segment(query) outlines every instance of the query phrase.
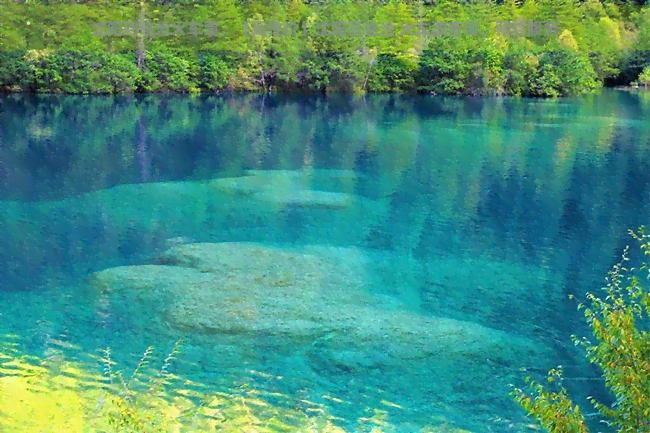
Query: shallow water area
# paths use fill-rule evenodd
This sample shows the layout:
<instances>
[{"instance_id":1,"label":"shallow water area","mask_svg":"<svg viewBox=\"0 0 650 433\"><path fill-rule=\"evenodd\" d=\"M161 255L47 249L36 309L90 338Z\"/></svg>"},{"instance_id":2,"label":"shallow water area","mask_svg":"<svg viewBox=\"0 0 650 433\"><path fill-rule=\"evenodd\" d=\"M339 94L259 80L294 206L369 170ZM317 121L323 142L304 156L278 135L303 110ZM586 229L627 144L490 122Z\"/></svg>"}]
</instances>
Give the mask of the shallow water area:
<instances>
[{"instance_id":1,"label":"shallow water area","mask_svg":"<svg viewBox=\"0 0 650 433\"><path fill-rule=\"evenodd\" d=\"M526 374L539 377L558 364L567 366L568 387L579 397L602 392L597 381L574 380L594 375L569 338L585 331L571 294L581 300L586 292L596 290L628 241L627 230L644 223L650 203L648 100L642 95L606 91L597 97L558 102L389 97L304 99L247 97L47 98L8 99L0 119L0 333L14 335L20 351L44 358L77 360L101 375L102 350L108 348L117 366L132 371L150 345L154 347L151 365L162 365L177 340L182 340L179 356L172 362L173 372L214 393L250 390L271 406L328 413L344 431L447 432L530 432L530 423L508 396L509 384L521 385ZM49 130L35 137L31 124Z\"/></svg>"}]
</instances>

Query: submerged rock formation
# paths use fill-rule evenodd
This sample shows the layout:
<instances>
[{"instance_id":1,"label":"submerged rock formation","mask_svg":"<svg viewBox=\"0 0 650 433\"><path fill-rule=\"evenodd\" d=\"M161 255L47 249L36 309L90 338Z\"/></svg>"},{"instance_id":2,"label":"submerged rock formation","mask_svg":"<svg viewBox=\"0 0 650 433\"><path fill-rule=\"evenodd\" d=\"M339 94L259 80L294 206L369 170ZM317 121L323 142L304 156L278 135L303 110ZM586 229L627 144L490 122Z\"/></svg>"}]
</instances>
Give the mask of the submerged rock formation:
<instances>
[{"instance_id":1,"label":"submerged rock formation","mask_svg":"<svg viewBox=\"0 0 650 433\"><path fill-rule=\"evenodd\" d=\"M528 340L471 322L439 317L429 317L418 313L419 306L413 303L414 282L383 286L376 268L370 272L362 265L361 254L353 249L337 253L319 254L319 248L299 252L247 243L180 244L165 252L151 265L117 267L96 273L92 278L93 285L107 293L120 296L128 291L172 327L187 332L236 337L232 341L244 345L264 345L286 354L302 353L316 371L362 374L369 369L387 368L420 374L421 369L435 375L431 380L438 383L470 383L489 379L494 370L486 363L503 366L536 365L550 355L544 348ZM336 262L336 255L350 259Z\"/></svg>"},{"instance_id":2,"label":"submerged rock formation","mask_svg":"<svg viewBox=\"0 0 650 433\"><path fill-rule=\"evenodd\" d=\"M286 207L293 208L318 209L344 209L354 206L372 205L369 200L354 195L354 186L360 176L352 171L338 170L249 170L246 176L214 179L209 182L209 188L215 192L229 196L240 197L246 197L280 208ZM334 191L323 190L323 188L338 190Z\"/></svg>"}]
</instances>

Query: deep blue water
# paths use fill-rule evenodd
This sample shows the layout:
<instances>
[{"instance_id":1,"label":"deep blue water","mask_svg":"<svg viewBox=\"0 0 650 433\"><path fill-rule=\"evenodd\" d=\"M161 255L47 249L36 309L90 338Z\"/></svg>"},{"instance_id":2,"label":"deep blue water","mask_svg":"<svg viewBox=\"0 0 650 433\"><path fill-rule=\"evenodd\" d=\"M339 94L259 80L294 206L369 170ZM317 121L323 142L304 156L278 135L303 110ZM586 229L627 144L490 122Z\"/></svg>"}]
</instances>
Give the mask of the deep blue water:
<instances>
[{"instance_id":1,"label":"deep blue water","mask_svg":"<svg viewBox=\"0 0 650 433\"><path fill-rule=\"evenodd\" d=\"M164 251L171 238L185 237L185 242L250 242L298 250L312 245L357 248L371 260L384 254L408 258L424 268L417 281L419 315L459 319L534 340L554 353L533 374L560 363L567 366L568 385L579 399L592 392L606 400L595 371L584 365L568 337L586 332L572 295L579 299L602 286L607 272L631 241L626 231L646 223L650 202L650 95L608 91L598 96L554 101L383 96L312 98L261 96L188 97L184 96L116 97L2 97L0 107L0 332L18 334L24 351L43 356L56 340L79 346L65 355L80 358L110 346L117 361L132 368L149 344L160 348L160 360L180 336L186 341L178 371L220 390L245 382L295 398L333 396L346 402L331 409L349 429L383 399L402 402L404 409L391 411L391 418L402 432L438 415L469 431L519 431L522 415L509 400L483 391L453 386L454 398L431 394L438 388L410 386L427 375L416 363L401 372L378 369L361 373L339 370L270 348L263 336L243 359L232 345L218 345L207 336L158 327L152 315L130 299L104 299L86 283L91 273L116 266L145 264ZM306 167L319 173L338 169L355 175L349 179L311 177L310 190L349 194L363 204L354 214L291 205L269 214L265 206L234 195L225 202L204 188L211 179L243 176L249 170L301 170ZM517 275L534 268L531 291L487 299L492 314L468 301L459 308L462 291L483 284L498 288L504 267L485 270L491 262L517 267ZM524 378L516 361L507 360L495 367L485 366L506 382ZM562 295L540 308L539 299L549 287ZM396 267L381 278L399 280L410 271ZM265 379L251 370L283 377L277 380ZM431 374L443 376L452 363ZM515 420L512 427L496 418Z\"/></svg>"}]
</instances>

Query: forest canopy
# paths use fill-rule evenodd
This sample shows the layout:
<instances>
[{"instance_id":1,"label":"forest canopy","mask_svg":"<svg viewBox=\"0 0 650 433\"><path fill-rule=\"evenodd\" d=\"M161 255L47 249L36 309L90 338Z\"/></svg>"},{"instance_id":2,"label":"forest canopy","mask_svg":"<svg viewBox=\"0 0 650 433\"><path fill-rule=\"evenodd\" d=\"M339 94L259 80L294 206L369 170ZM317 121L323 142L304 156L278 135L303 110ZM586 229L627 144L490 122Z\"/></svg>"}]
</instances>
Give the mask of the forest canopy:
<instances>
[{"instance_id":1,"label":"forest canopy","mask_svg":"<svg viewBox=\"0 0 650 433\"><path fill-rule=\"evenodd\" d=\"M603 86L632 85L646 86L650 81L650 10L633 2L614 2L562 0L492 1L391 1L387 2L235 1L152 3L119 1L59 2L25 0L0 3L0 90L7 92L64 93L199 92L240 91L285 92L412 92L442 94L501 95L551 97L592 93ZM392 23L393 32L380 29L368 33L369 23L374 27ZM363 27L356 36L349 31L355 23ZM154 25L154 33L144 30ZM337 34L336 25L345 29ZM289 33L289 23L296 24Z\"/></svg>"}]
</instances>

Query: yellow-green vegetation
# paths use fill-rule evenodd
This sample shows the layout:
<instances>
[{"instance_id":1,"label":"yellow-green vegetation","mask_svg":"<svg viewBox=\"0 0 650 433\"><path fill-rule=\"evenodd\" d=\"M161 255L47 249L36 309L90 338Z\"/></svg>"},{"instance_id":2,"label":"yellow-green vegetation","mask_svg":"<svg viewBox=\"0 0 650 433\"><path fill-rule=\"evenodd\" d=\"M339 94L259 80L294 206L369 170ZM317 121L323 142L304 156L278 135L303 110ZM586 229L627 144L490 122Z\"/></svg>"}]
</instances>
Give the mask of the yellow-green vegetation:
<instances>
[{"instance_id":1,"label":"yellow-green vegetation","mask_svg":"<svg viewBox=\"0 0 650 433\"><path fill-rule=\"evenodd\" d=\"M188 3L182 0L168 2L76 1L61 1L0 2L0 90L11 92L63 93L184 92L212 92L221 90L327 92L434 92L438 94L502 94L530 96L559 96L590 93L606 83L630 84L649 63L650 11L610 2L567 0L537 0L494 2L425 1L351 2L294 0L290 2L215 0ZM223 36L211 37L187 29L169 36L142 37L124 36L93 36L94 24L100 22L167 23L218 22ZM381 30L361 37L346 35L323 35L317 23L394 23L393 35ZM294 22L298 27L294 36L287 36L284 26L277 34L253 35L244 25L251 21L283 23ZM519 22L557 23L557 31L512 33L497 22ZM450 24L444 32L439 24L426 31L403 31L406 23L477 23L477 32L461 30Z\"/></svg>"},{"instance_id":2,"label":"yellow-green vegetation","mask_svg":"<svg viewBox=\"0 0 650 433\"><path fill-rule=\"evenodd\" d=\"M590 397L589 401L597 410L602 420L619 433L642 433L650 431L650 334L648 330L650 311L650 293L641 283L639 273L647 275L650 269L645 261L638 269L627 267L629 258L626 250L622 261L610 272L604 298L589 293L586 304L580 304L596 341L574 338L575 342L585 348L588 359L602 370L605 384L615 398L615 403L610 407ZM529 390L515 389L513 393L515 398L531 416L537 419L549 433L585 433L589 431L585 416L578 405L571 401L566 390L561 384L562 372L560 368L550 371L547 381L558 388L550 391L540 384L528 379ZM638 241L645 256L650 256L650 237L643 228L630 234Z\"/></svg>"},{"instance_id":3,"label":"yellow-green vegetation","mask_svg":"<svg viewBox=\"0 0 650 433\"><path fill-rule=\"evenodd\" d=\"M650 66L648 66L644 68L642 72L639 76L636 82L637 85L640 85L646 87L650 86Z\"/></svg>"},{"instance_id":4,"label":"yellow-green vegetation","mask_svg":"<svg viewBox=\"0 0 650 433\"><path fill-rule=\"evenodd\" d=\"M45 358L22 355L15 345L3 341L0 353L0 432L20 433L207 433L211 432L234 433L250 432L263 433L345 433L324 405L302 399L291 404L286 404L292 399L282 394L257 390L246 384L234 387L228 392L206 391L206 387L171 373L172 362L182 350L179 340L159 367L153 367L154 348L150 347L145 352L134 371L127 375L117 370L109 348L97 359L104 372L96 372L84 363L68 361L57 351ZM357 419L358 431L377 433L394 432L387 410L375 408L369 411L369 415ZM452 426L442 418L434 417L432 425L423 427L422 432L439 433L472 433ZM381 401L386 407L400 407L386 401ZM285 400L281 407L271 401ZM328 397L332 401L342 403L338 398Z\"/></svg>"},{"instance_id":5,"label":"yellow-green vegetation","mask_svg":"<svg viewBox=\"0 0 650 433\"><path fill-rule=\"evenodd\" d=\"M6 350L0 355L0 431L15 432L118 433L209 432L214 431L238 433L244 431L269 432L342 432L323 411L310 414L301 411L277 408L262 399L255 390L244 387L231 394L201 392L198 385L181 379L170 372L171 361L178 355L178 343L157 370L150 368L151 348L147 350L133 373L128 377L115 370L110 351L106 350L101 360L104 365L104 374L93 374L84 366L58 359L39 360Z\"/></svg>"}]
</instances>

